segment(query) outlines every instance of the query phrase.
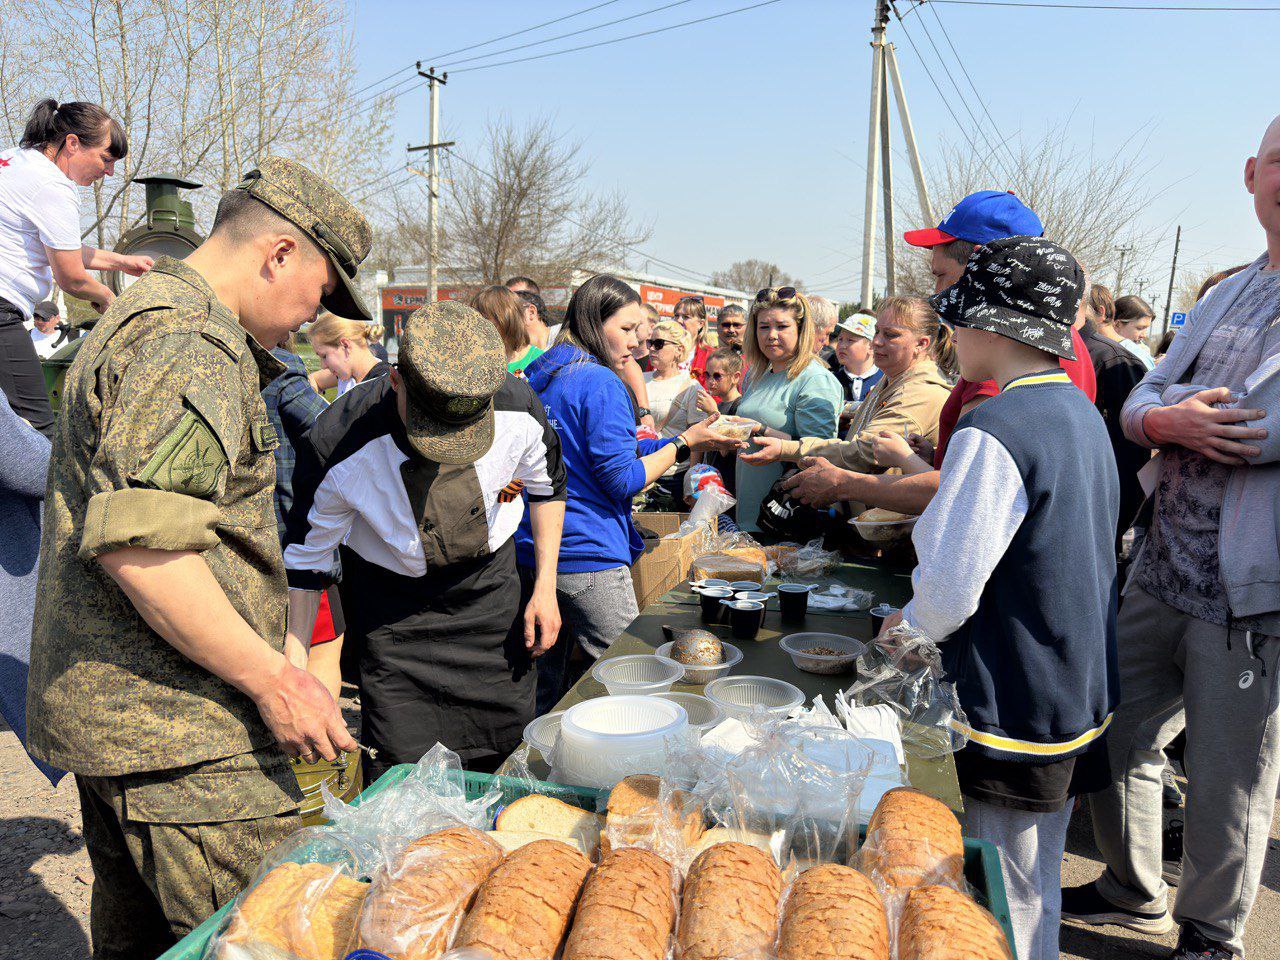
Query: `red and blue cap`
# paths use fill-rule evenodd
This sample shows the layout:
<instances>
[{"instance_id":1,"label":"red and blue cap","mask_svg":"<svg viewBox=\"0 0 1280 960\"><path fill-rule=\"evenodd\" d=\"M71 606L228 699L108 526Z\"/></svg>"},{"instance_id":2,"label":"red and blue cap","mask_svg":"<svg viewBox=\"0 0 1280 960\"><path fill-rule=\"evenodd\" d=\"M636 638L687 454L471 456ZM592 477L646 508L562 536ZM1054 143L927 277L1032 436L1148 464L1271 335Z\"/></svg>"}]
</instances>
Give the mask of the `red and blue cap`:
<instances>
[{"instance_id":1,"label":"red and blue cap","mask_svg":"<svg viewBox=\"0 0 1280 960\"><path fill-rule=\"evenodd\" d=\"M903 235L907 243L919 247L929 248L959 240L980 245L995 240L1014 236L1041 237L1045 229L1039 217L1011 192L997 191L980 191L963 198L937 227L910 231Z\"/></svg>"}]
</instances>

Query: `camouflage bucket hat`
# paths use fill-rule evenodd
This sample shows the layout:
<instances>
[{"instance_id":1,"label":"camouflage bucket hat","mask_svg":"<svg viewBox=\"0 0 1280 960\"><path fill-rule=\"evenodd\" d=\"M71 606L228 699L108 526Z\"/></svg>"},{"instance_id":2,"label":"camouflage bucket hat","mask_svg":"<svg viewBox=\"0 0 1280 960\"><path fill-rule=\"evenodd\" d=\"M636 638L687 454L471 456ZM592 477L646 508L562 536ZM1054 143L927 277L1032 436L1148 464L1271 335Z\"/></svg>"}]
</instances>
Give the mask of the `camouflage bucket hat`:
<instances>
[{"instance_id":1,"label":"camouflage bucket hat","mask_svg":"<svg viewBox=\"0 0 1280 960\"><path fill-rule=\"evenodd\" d=\"M416 451L433 462L449 464L471 464L481 457L492 445L494 434L493 397L506 379L507 361L504 345L494 325L469 306L457 301L441 301L417 309L404 324L397 366L407 392L407 431L409 442Z\"/></svg>"},{"instance_id":2,"label":"camouflage bucket hat","mask_svg":"<svg viewBox=\"0 0 1280 960\"><path fill-rule=\"evenodd\" d=\"M322 297L321 303L326 309L339 316L367 321L373 320L354 283L359 265L368 255L372 240L371 228L361 213L327 181L296 161L268 156L257 168L246 173L235 189L244 190L298 227L318 245L333 265L339 280L333 292Z\"/></svg>"}]
</instances>

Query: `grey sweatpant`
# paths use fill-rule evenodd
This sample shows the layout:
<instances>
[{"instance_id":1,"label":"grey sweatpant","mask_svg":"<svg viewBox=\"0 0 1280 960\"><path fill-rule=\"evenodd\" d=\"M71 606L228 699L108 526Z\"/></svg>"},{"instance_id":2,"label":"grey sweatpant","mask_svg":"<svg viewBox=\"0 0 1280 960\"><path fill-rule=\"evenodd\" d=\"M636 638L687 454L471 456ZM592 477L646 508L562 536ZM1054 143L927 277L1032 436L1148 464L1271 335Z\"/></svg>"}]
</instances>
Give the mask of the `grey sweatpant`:
<instances>
[{"instance_id":1,"label":"grey sweatpant","mask_svg":"<svg viewBox=\"0 0 1280 960\"><path fill-rule=\"evenodd\" d=\"M580 647L593 659L598 658L625 630L639 613L629 566L619 566L599 571L558 574L556 592L563 625L558 643L538 660L537 714L542 715L553 707L577 678L569 667L574 647ZM532 576L531 572L522 567L522 576Z\"/></svg>"},{"instance_id":2,"label":"grey sweatpant","mask_svg":"<svg viewBox=\"0 0 1280 960\"><path fill-rule=\"evenodd\" d=\"M1162 751L1186 723L1185 767L1189 782L1186 802L1183 869L1173 916L1242 955L1244 926L1258 891L1280 774L1280 639L1252 635L1253 656L1245 631L1216 626L1181 613L1136 588L1128 590L1117 627L1121 700L1108 734L1113 786L1091 798L1095 837L1108 867L1097 885L1100 893L1120 907L1155 912L1166 908L1167 888L1162 879Z\"/></svg>"},{"instance_id":3,"label":"grey sweatpant","mask_svg":"<svg viewBox=\"0 0 1280 960\"><path fill-rule=\"evenodd\" d=\"M1059 960L1059 930L1061 919L1061 869L1072 806L1070 801L1062 811L1051 813L1033 813L1004 808L965 797L966 835L994 843L999 850L1018 960Z\"/></svg>"}]
</instances>

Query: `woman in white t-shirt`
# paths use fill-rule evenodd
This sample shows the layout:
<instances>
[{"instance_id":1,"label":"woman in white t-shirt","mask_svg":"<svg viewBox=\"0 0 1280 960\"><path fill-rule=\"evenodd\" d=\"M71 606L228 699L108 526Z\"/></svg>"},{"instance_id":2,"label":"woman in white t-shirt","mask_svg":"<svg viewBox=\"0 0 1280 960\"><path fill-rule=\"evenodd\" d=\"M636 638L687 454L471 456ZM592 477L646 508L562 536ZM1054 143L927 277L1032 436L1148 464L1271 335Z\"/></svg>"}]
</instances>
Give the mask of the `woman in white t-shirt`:
<instances>
[{"instance_id":1,"label":"woman in white t-shirt","mask_svg":"<svg viewBox=\"0 0 1280 960\"><path fill-rule=\"evenodd\" d=\"M648 406L653 415L657 429L665 436L664 426L673 405L686 390L697 387L696 380L680 367L692 352L692 339L680 324L669 320L655 324L649 344L650 348L651 368L644 376L648 399Z\"/></svg>"},{"instance_id":2,"label":"woman in white t-shirt","mask_svg":"<svg viewBox=\"0 0 1280 960\"><path fill-rule=\"evenodd\" d=\"M114 164L128 153L124 130L99 106L88 103L59 104L48 98L38 103L27 121L19 147L0 152L0 386L15 411L43 433L51 434L53 421L40 364L25 325L32 317L35 304L48 298L54 280L65 293L91 302L100 312L114 299L110 289L89 275L88 270L120 270L137 277L152 267L151 257L125 256L83 245L81 238L79 187L88 186L114 172Z\"/></svg>"}]
</instances>

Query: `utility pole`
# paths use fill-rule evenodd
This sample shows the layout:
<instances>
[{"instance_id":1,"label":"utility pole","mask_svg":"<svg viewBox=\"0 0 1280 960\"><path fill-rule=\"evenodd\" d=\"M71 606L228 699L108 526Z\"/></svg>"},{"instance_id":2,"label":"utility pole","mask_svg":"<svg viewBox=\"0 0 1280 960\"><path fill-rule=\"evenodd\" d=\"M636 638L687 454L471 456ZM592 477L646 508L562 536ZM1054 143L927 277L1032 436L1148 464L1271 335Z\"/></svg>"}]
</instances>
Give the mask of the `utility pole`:
<instances>
[{"instance_id":1,"label":"utility pole","mask_svg":"<svg viewBox=\"0 0 1280 960\"><path fill-rule=\"evenodd\" d=\"M1175 280L1180 243L1181 227L1178 225L1176 232L1168 290L1165 305L1163 326L1162 333L1167 332L1171 307L1173 290Z\"/></svg>"},{"instance_id":2,"label":"utility pole","mask_svg":"<svg viewBox=\"0 0 1280 960\"><path fill-rule=\"evenodd\" d=\"M1123 295L1122 290L1124 275L1124 266L1127 256L1135 252L1136 248L1131 244L1117 246L1116 249L1119 253L1120 257L1116 275L1115 288L1114 292L1116 296Z\"/></svg>"},{"instance_id":3,"label":"utility pole","mask_svg":"<svg viewBox=\"0 0 1280 960\"><path fill-rule=\"evenodd\" d=\"M418 75L429 81L429 127L428 144L408 147L409 152L428 151L428 188L429 192L428 215L429 251L428 302L436 302L438 287L438 215L439 185L439 157L438 150L453 145L455 141L439 142L439 88L447 83L447 72L437 76L434 66L423 72L419 61L416 65Z\"/></svg>"},{"instance_id":4,"label":"utility pole","mask_svg":"<svg viewBox=\"0 0 1280 960\"><path fill-rule=\"evenodd\" d=\"M873 285L880 177L883 171L883 200L885 208L885 242L888 288L891 294L895 287L892 163L888 100L891 83L915 181L923 222L934 223L934 219L910 115L893 45L884 41L892 0L873 0L874 10L871 45L872 51L872 76L868 131L863 241L859 300L865 309L871 309L874 295Z\"/></svg>"}]
</instances>

